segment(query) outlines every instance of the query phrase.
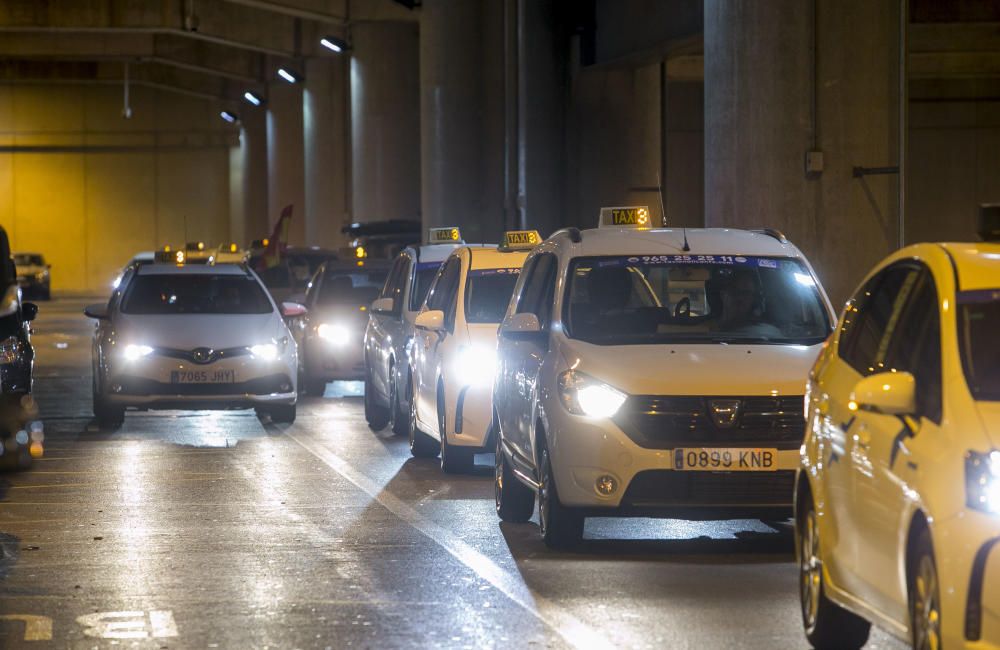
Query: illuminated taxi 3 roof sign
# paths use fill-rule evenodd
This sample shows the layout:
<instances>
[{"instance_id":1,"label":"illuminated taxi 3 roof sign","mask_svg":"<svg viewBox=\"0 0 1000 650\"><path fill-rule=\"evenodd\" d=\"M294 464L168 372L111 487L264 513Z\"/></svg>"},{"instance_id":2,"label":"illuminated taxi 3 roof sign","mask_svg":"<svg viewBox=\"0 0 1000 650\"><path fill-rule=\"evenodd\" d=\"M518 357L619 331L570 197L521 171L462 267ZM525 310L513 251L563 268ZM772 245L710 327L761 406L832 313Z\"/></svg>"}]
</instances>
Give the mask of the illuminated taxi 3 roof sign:
<instances>
[{"instance_id":1,"label":"illuminated taxi 3 roof sign","mask_svg":"<svg viewBox=\"0 0 1000 650\"><path fill-rule=\"evenodd\" d=\"M607 207L601 208L599 224L600 227L637 228L648 228L652 227L650 211L647 206L623 206L619 207Z\"/></svg>"},{"instance_id":2,"label":"illuminated taxi 3 roof sign","mask_svg":"<svg viewBox=\"0 0 1000 650\"><path fill-rule=\"evenodd\" d=\"M459 228L455 227L445 227L441 228L431 228L429 231L429 243L435 244L450 243L462 243L462 240Z\"/></svg>"},{"instance_id":3,"label":"illuminated taxi 3 roof sign","mask_svg":"<svg viewBox=\"0 0 1000 650\"><path fill-rule=\"evenodd\" d=\"M503 241L498 250L504 251L528 250L538 245L543 240L537 230L524 230L522 231L509 231L505 232Z\"/></svg>"}]
</instances>

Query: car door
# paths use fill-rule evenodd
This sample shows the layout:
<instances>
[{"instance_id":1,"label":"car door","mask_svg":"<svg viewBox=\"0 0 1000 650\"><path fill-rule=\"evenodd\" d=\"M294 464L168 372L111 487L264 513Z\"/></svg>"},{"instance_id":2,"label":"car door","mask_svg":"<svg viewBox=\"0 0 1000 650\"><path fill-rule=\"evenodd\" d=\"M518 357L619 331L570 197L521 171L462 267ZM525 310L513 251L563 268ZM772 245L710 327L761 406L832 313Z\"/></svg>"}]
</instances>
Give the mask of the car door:
<instances>
[{"instance_id":1,"label":"car door","mask_svg":"<svg viewBox=\"0 0 1000 650\"><path fill-rule=\"evenodd\" d=\"M868 587L869 597L877 607L897 620L905 620L907 609L906 590L898 555L900 531L907 528L909 488L919 467L913 456L913 446L939 439L936 432L941 420L941 348L939 303L933 276L928 269L915 265L906 265L908 272L894 302L894 309L878 346L872 367L881 372L911 372L915 377L917 411L912 418L858 410L853 460L860 467L853 474L852 512L858 530L864 531L864 541L858 548L858 572Z\"/></svg>"},{"instance_id":2,"label":"car door","mask_svg":"<svg viewBox=\"0 0 1000 650\"><path fill-rule=\"evenodd\" d=\"M532 449L534 406L538 373L548 351L548 335L555 284L557 259L554 254L544 253L532 258L514 314L531 313L538 317L542 333L536 337L506 341L504 352L508 366L506 405L507 422L504 431L509 443L514 446L517 453L526 458L533 458Z\"/></svg>"},{"instance_id":3,"label":"car door","mask_svg":"<svg viewBox=\"0 0 1000 650\"><path fill-rule=\"evenodd\" d=\"M390 392L389 387L390 378L388 368L392 342L401 335L402 303L402 292L409 266L407 256L401 253L396 259L377 298L392 298L394 307L390 313L380 313L370 312L369 318L366 357L366 361L375 390L388 400Z\"/></svg>"},{"instance_id":4,"label":"car door","mask_svg":"<svg viewBox=\"0 0 1000 650\"><path fill-rule=\"evenodd\" d=\"M417 330L414 337L414 380L417 417L423 430L432 433L437 432L437 405L436 392L437 370L437 347L450 333L447 328L441 331ZM461 273L461 259L456 255L452 255L440 270L429 291L422 311L439 310L447 314L456 297Z\"/></svg>"},{"instance_id":5,"label":"car door","mask_svg":"<svg viewBox=\"0 0 1000 650\"><path fill-rule=\"evenodd\" d=\"M820 423L815 429L823 448L825 507L828 534L824 538L828 568L835 583L856 594L867 590L860 566L861 547L866 543L866 533L855 512L854 488L856 475L872 472L866 450L858 446L856 438L860 423L855 410L850 407L851 395L857 382L876 371L878 350L895 308L897 296L914 272L910 265L893 265L879 272L869 280L847 304L841 321L836 360L826 365L818 378Z\"/></svg>"}]
</instances>

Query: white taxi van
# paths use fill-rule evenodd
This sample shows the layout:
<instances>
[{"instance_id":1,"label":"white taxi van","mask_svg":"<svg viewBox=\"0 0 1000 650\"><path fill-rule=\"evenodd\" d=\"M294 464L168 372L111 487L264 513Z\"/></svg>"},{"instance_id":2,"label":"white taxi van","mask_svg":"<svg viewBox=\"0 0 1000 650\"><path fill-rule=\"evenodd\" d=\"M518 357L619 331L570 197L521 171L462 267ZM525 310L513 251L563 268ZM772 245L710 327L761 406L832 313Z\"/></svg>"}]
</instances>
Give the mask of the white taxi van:
<instances>
[{"instance_id":1,"label":"white taxi van","mask_svg":"<svg viewBox=\"0 0 1000 650\"><path fill-rule=\"evenodd\" d=\"M537 492L542 536L549 546L569 546L579 541L587 516L644 516L698 519L791 518L795 470L804 431L802 407L805 378L832 326L834 313L812 269L800 251L776 231L651 228L646 207L602 209L599 229L565 229L552 235L528 256L500 331L494 396L496 435L495 497L498 516L507 521L526 521L532 515Z\"/></svg>"},{"instance_id":2,"label":"white taxi van","mask_svg":"<svg viewBox=\"0 0 1000 650\"><path fill-rule=\"evenodd\" d=\"M796 493L797 531L803 621L807 638L816 648L858 648L865 643L872 622L911 642L915 648L1000 648L1000 499L1000 244L922 244L904 248L884 260L870 273L847 304L837 329L811 372L807 394L807 429Z\"/></svg>"},{"instance_id":3,"label":"white taxi van","mask_svg":"<svg viewBox=\"0 0 1000 650\"><path fill-rule=\"evenodd\" d=\"M475 453L492 450L489 439L492 429L492 387L496 362L497 330L506 311L522 265L529 250L542 241L537 231L511 231L505 233L503 245L462 246L456 249L442 267L429 291L422 311L415 320L416 333L410 355L413 381L409 437L412 454L419 457L433 457L440 452L442 470L451 473L472 470Z\"/></svg>"},{"instance_id":4,"label":"white taxi van","mask_svg":"<svg viewBox=\"0 0 1000 650\"><path fill-rule=\"evenodd\" d=\"M294 422L297 398L297 350L283 317L301 315L302 305L274 303L258 277L244 265L222 265L156 263L130 266L108 302L90 305L84 313L97 321L93 344L93 407L98 424L106 429L121 426L126 409L212 409L253 408L277 422ZM176 258L175 253L164 252L158 262Z\"/></svg>"},{"instance_id":5,"label":"white taxi van","mask_svg":"<svg viewBox=\"0 0 1000 650\"><path fill-rule=\"evenodd\" d=\"M380 430L388 424L396 435L406 435L409 429L410 398L412 393L412 381L408 353L414 330L413 323L422 306L428 290L442 264L457 246L464 244L460 230L456 227L429 228L426 244L405 247L394 260L378 297L370 306L368 323L364 335L364 405L366 421L373 430Z\"/></svg>"}]
</instances>

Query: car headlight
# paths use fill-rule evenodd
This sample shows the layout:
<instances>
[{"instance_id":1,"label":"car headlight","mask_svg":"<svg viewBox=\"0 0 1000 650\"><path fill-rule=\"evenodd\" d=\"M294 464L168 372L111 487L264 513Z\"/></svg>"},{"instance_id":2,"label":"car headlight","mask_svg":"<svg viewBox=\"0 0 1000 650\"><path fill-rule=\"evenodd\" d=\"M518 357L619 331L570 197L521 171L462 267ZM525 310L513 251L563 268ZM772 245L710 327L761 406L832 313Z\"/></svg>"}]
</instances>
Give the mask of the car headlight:
<instances>
[{"instance_id":1,"label":"car headlight","mask_svg":"<svg viewBox=\"0 0 1000 650\"><path fill-rule=\"evenodd\" d=\"M991 514L1000 514L1000 451L995 450L987 453L983 453L971 451L967 454L965 463L966 479L967 505L971 508Z\"/></svg>"},{"instance_id":2,"label":"car headlight","mask_svg":"<svg viewBox=\"0 0 1000 650\"><path fill-rule=\"evenodd\" d=\"M48 275L48 271L39 271L41 272L37 272L34 276L36 281L44 281L44 280Z\"/></svg>"},{"instance_id":3,"label":"car headlight","mask_svg":"<svg viewBox=\"0 0 1000 650\"><path fill-rule=\"evenodd\" d=\"M0 364L9 364L14 363L19 359L21 348L21 344L18 338L12 336L0 341Z\"/></svg>"},{"instance_id":4,"label":"car headlight","mask_svg":"<svg viewBox=\"0 0 1000 650\"><path fill-rule=\"evenodd\" d=\"M154 349L150 346L144 345L128 344L124 349L123 356L126 361L135 361L152 353Z\"/></svg>"},{"instance_id":5,"label":"car headlight","mask_svg":"<svg viewBox=\"0 0 1000 650\"><path fill-rule=\"evenodd\" d=\"M562 373L559 377L559 393L564 406L570 413L597 418L603 418L612 417L620 408L627 398L626 394L581 372L569 370Z\"/></svg>"},{"instance_id":6,"label":"car headlight","mask_svg":"<svg viewBox=\"0 0 1000 650\"><path fill-rule=\"evenodd\" d=\"M346 326L339 323L322 323L317 328L317 335L325 341L333 345L338 346L346 345L351 340L351 330Z\"/></svg>"},{"instance_id":7,"label":"car headlight","mask_svg":"<svg viewBox=\"0 0 1000 650\"><path fill-rule=\"evenodd\" d=\"M457 378L463 386L468 385L482 386L492 384L494 377L496 365L496 353L495 349L479 345L461 347L453 365L453 369Z\"/></svg>"},{"instance_id":8,"label":"car headlight","mask_svg":"<svg viewBox=\"0 0 1000 650\"><path fill-rule=\"evenodd\" d=\"M253 356L264 361L272 361L277 359L279 353L278 346L273 343L257 344L250 347L250 351Z\"/></svg>"}]
</instances>

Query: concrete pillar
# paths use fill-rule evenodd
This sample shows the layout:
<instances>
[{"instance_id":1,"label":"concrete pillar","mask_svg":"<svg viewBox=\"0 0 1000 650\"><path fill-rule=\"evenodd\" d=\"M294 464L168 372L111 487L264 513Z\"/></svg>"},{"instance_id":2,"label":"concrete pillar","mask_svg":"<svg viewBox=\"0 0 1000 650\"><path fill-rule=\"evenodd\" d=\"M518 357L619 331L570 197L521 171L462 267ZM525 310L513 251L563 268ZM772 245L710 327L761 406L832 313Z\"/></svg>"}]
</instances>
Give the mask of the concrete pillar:
<instances>
[{"instance_id":1,"label":"concrete pillar","mask_svg":"<svg viewBox=\"0 0 1000 650\"><path fill-rule=\"evenodd\" d=\"M270 84L267 109L268 211L267 217L270 228L277 221L284 206L293 204L293 216L289 225L288 240L290 244L301 245L305 243L305 230L304 153L303 130L302 89L300 84L290 84L283 81L277 81Z\"/></svg>"},{"instance_id":2,"label":"concrete pillar","mask_svg":"<svg viewBox=\"0 0 1000 650\"><path fill-rule=\"evenodd\" d=\"M814 3L797 0L705 0L705 138L705 214L707 226L775 227L784 231L813 261L831 297L838 303L845 299L865 271L893 247L895 216L894 176L852 177L853 166L875 167L896 164L894 90L896 50L893 0L818 0ZM823 152L823 171L806 172L805 158L808 151Z\"/></svg>"},{"instance_id":3,"label":"concrete pillar","mask_svg":"<svg viewBox=\"0 0 1000 650\"><path fill-rule=\"evenodd\" d=\"M309 59L306 65L306 78L303 99L303 119L305 174L305 239L309 244L335 248L347 243L339 230L350 221L349 190L348 80L346 55L335 58Z\"/></svg>"},{"instance_id":4,"label":"concrete pillar","mask_svg":"<svg viewBox=\"0 0 1000 650\"><path fill-rule=\"evenodd\" d=\"M704 118L703 85L701 81L679 81L665 78L663 85L663 180L664 200L668 226L700 227L704 226L704 143L703 122Z\"/></svg>"},{"instance_id":5,"label":"concrete pillar","mask_svg":"<svg viewBox=\"0 0 1000 650\"><path fill-rule=\"evenodd\" d=\"M424 227L460 225L466 241L498 241L503 229L504 173L503 72L503 3L475 1L455 2L448 0L427 0L423 3L420 30L421 153L422 211Z\"/></svg>"},{"instance_id":6,"label":"concrete pillar","mask_svg":"<svg viewBox=\"0 0 1000 650\"><path fill-rule=\"evenodd\" d=\"M416 23L392 22L362 22L352 25L351 96L353 221L360 222L389 219L420 219L420 131L418 30Z\"/></svg>"},{"instance_id":7,"label":"concrete pillar","mask_svg":"<svg viewBox=\"0 0 1000 650\"><path fill-rule=\"evenodd\" d=\"M242 194L242 223L232 225L233 238L240 244L246 246L253 240L265 237L269 234L268 205L268 164L266 114L263 109L246 106L241 112L240 159Z\"/></svg>"}]
</instances>

